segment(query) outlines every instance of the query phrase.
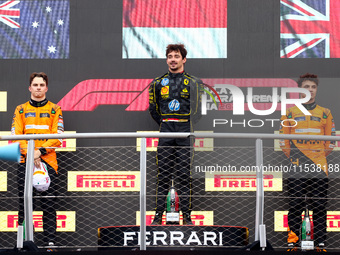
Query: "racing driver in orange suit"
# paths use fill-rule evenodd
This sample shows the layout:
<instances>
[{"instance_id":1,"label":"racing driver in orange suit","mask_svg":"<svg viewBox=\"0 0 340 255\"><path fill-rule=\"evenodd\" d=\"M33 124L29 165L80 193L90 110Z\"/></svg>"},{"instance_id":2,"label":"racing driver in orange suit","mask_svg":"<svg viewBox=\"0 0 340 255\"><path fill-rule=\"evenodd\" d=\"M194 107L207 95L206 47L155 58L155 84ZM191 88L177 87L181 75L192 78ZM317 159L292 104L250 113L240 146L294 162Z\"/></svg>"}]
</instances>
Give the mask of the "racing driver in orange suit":
<instances>
[{"instance_id":1,"label":"racing driver in orange suit","mask_svg":"<svg viewBox=\"0 0 340 255\"><path fill-rule=\"evenodd\" d=\"M291 250L296 248L297 242L299 241L301 222L301 214L304 210L306 206L306 201L305 196L312 197L312 203L308 205L313 211L314 233L315 243L319 249L324 249L326 238L326 221L327 213L326 208L327 202L328 178L329 168L326 157L333 150L335 143L330 141L312 140L280 140L280 146L285 154L290 160L292 164L290 169L288 181L288 190L290 198L289 204L288 223L289 227L288 238L288 245ZM311 115L304 115L297 106L288 109L286 115L282 116L281 121L280 134L319 135L335 135L335 127L333 118L330 110L316 104L315 100L319 83L317 75L307 73L299 77L298 86L309 90L312 98L303 106L308 110Z\"/></svg>"},{"instance_id":2,"label":"racing driver in orange suit","mask_svg":"<svg viewBox=\"0 0 340 255\"><path fill-rule=\"evenodd\" d=\"M31 93L31 97L29 101L16 107L12 123L11 134L15 135L28 134L52 134L63 133L64 127L62 112L59 106L47 100L46 93L48 90L48 77L44 72L38 73L35 72L30 75L30 81L29 90ZM58 189L57 184L58 165L56 153L54 148L60 146L62 141L58 139L42 139L40 140L35 140L34 163L36 167L40 167L40 162L44 162L47 167L51 181L49 189L40 193L41 197L55 195ZM43 211L43 218L44 238L45 246L53 246L55 242L56 224L55 198L42 198L41 200ZM19 224L22 225L24 217L24 198L23 200L25 181L25 174L27 150L27 140L20 140L21 154L21 161L18 168L18 173L17 177L18 181L19 201Z\"/></svg>"}]
</instances>

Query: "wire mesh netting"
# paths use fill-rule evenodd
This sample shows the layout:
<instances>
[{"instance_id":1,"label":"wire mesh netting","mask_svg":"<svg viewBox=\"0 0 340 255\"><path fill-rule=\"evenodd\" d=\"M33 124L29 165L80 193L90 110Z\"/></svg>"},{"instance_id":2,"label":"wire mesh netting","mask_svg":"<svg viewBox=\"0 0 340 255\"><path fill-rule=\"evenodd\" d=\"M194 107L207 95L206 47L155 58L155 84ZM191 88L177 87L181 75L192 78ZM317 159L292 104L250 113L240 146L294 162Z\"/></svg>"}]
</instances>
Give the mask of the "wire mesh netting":
<instances>
[{"instance_id":1,"label":"wire mesh netting","mask_svg":"<svg viewBox=\"0 0 340 255\"><path fill-rule=\"evenodd\" d=\"M34 239L37 245L44 246L44 234L42 230L42 215L46 207L43 201L54 198L57 217L57 232L55 244L60 247L98 247L99 244L108 247L122 245L138 244L138 231L135 226L139 224L140 159L140 155L135 146L119 146L115 147L104 147L78 148L72 152L58 152L59 168L57 177L51 178L57 192L53 194L47 193L47 197L42 198L42 193L33 191L34 211L33 216L35 231ZM243 232L230 232L231 227L248 227L250 242L254 241L256 202L256 167L255 147L214 147L209 150L201 151L190 149L190 157L194 155L191 168L191 192L184 195L178 179L173 182L179 194L180 210L186 195L191 197L192 210L191 219L195 226L224 226L217 231L223 232L234 241L228 244L232 246L244 246L246 238ZM291 198L297 197L288 188L289 176L282 166L288 166L290 162L283 152L271 147L266 147L263 152L264 158L264 187L265 199L264 220L268 239L274 247L286 247L287 243L288 212ZM2 207L0 214L0 243L3 248L15 246L19 204L18 191L18 167L16 163L1 162L0 196ZM337 163L338 150L328 155L328 163L335 168L329 172L327 198L323 198L327 212L327 248L339 248L337 240L340 229L339 221L338 198L339 197ZM149 150L147 157L146 225L150 225L155 214L157 178L158 169L156 163L157 153ZM121 241L102 240L98 245L98 228L104 229L113 226L125 227L123 232L136 234L123 235ZM219 236L210 235L196 241L195 245L219 246ZM183 171L182 165L176 165L176 157L165 156L165 165L178 177L177 171ZM157 242L151 241L153 237L149 233L148 240L151 245L169 245L169 242L163 243L160 237ZM173 245L181 245L178 235ZM315 199L307 194L308 204ZM309 208L314 214L319 208ZM181 215L179 224L183 224ZM166 222L163 215L163 224Z\"/></svg>"},{"instance_id":2,"label":"wire mesh netting","mask_svg":"<svg viewBox=\"0 0 340 255\"><path fill-rule=\"evenodd\" d=\"M287 247L288 242L294 241L294 235L288 240L288 227L300 237L301 222L304 217L304 212L307 206L314 224L314 245L317 246L321 243L324 243L328 249L340 249L336 240L339 238L340 225L339 218L340 213L339 208L340 197L338 179L340 175L340 166L338 161L339 151L335 150L327 156L328 176L324 172L324 164L314 164L309 160L304 161L300 159L299 165L292 164L282 151L277 148L264 148L264 165L276 166L282 170L282 191L269 192L265 192L265 214L264 218L270 238L271 244L275 247ZM306 150L302 152L314 153L318 157L323 153L310 150Z\"/></svg>"}]
</instances>

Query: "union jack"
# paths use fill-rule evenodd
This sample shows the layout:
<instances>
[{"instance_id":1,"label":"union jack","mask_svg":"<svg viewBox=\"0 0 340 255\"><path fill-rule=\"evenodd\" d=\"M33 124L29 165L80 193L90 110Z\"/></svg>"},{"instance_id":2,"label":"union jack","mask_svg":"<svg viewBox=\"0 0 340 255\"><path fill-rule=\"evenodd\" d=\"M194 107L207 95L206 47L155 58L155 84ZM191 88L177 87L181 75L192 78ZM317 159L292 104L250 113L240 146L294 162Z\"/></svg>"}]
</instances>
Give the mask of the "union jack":
<instances>
[{"instance_id":1,"label":"union jack","mask_svg":"<svg viewBox=\"0 0 340 255\"><path fill-rule=\"evenodd\" d=\"M13 9L11 8L21 2L12 0L10 1L8 1L0 5L0 22L1 22L11 27L12 28L20 28L20 24L12 19L13 18L20 18L20 9Z\"/></svg>"},{"instance_id":2,"label":"union jack","mask_svg":"<svg viewBox=\"0 0 340 255\"><path fill-rule=\"evenodd\" d=\"M338 27L340 26L340 14L339 10L340 6L340 1L336 0L311 0L307 1L303 0L280 0L281 9L281 13L280 17L281 21L281 30L280 41L281 49L280 54L281 58L340 58L340 35Z\"/></svg>"}]
</instances>

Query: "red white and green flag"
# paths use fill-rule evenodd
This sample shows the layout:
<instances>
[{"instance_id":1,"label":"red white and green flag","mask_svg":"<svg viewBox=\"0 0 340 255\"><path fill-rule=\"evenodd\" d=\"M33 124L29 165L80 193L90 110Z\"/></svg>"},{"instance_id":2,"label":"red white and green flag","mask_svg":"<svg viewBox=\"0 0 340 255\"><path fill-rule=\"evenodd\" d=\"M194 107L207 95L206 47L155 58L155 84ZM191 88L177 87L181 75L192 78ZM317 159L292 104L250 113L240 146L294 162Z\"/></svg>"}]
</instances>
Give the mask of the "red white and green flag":
<instances>
[{"instance_id":1,"label":"red white and green flag","mask_svg":"<svg viewBox=\"0 0 340 255\"><path fill-rule=\"evenodd\" d=\"M165 50L167 45L171 43L183 43L188 50L188 58L227 58L227 0L127 0L123 0L123 24L122 55L124 59L137 59L160 58L165 58Z\"/></svg>"}]
</instances>

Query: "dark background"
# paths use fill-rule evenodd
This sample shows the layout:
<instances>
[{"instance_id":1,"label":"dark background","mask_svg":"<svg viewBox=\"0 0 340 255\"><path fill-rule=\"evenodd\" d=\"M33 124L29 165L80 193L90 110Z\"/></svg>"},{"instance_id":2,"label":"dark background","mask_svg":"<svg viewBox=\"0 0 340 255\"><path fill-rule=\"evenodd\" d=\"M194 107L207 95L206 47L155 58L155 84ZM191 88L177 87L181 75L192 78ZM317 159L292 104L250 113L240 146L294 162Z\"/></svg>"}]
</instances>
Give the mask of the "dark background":
<instances>
[{"instance_id":1,"label":"dark background","mask_svg":"<svg viewBox=\"0 0 340 255\"><path fill-rule=\"evenodd\" d=\"M88 79L149 79L159 76L167 71L165 59L122 59L122 0L70 0L70 59L63 60L0 60L0 91L7 91L7 112L0 112L0 131L10 131L11 121L16 106L27 101L30 95L28 90L30 73L37 71L47 72L49 79L48 99L55 103L59 102L76 84ZM228 0L228 47L226 59L187 59L186 72L202 78L291 78L295 80L300 75L307 72L319 74L320 82L317 100L319 104L332 110L336 126L340 117L338 94L339 75L339 59L280 59L280 1L268 0ZM131 112L125 111L126 106L110 105L112 106L100 106L91 112L63 112L66 131L87 132L129 132L158 130L158 126L151 118L148 112ZM134 214L138 207L138 194L133 198L134 206L128 208L128 218L123 221L118 221L109 215L120 215L123 209L118 206L126 203L117 194L113 194L109 202L98 209L94 207L98 205L96 198L89 199L94 210L102 210L102 219L91 212L82 212L82 200L70 197L70 210L77 210L77 223L84 219L85 223L78 225L76 240L81 240L81 234L87 231L81 227L91 221L91 245L96 245L96 228L108 224L134 224ZM243 128L239 126L232 128L223 127L214 129L212 125L212 118L238 119L280 118L280 111L265 117L256 116L248 112L244 117L233 117L231 110L203 116L195 130L222 132L253 133L272 133L279 128L278 123L275 128ZM135 145L135 139L77 139L77 146L118 145ZM256 145L254 140L234 140L213 141L215 145ZM211 209L208 196L202 203L197 197L196 209ZM252 222L246 226L252 227L255 211L248 212L245 207L241 216L249 223L249 214ZM4 196L12 196L11 192L15 192L13 171L9 175L9 184L13 185ZM222 209L216 223L224 224L226 216ZM287 201L282 201L282 204L275 206L275 210L287 210ZM98 157L91 163L94 169L77 169L80 170L101 170L96 168L97 162L104 159ZM255 202L255 193L251 193L243 205ZM76 159L77 153L61 153L66 158ZM279 233L277 245L285 244L283 233ZM156 172L152 152L149 159L152 170ZM198 195L207 195L201 186L196 186ZM76 170L63 162L65 177L67 170ZM281 152L276 153L270 150L272 157L283 157ZM270 208L266 213L272 223L273 212ZM88 151L89 158L101 155L94 150L92 155ZM149 174L153 185L156 174ZM266 145L273 146L273 140L265 141ZM239 160L247 160L247 156L255 159L255 155L248 155ZM153 186L149 186L148 194L153 194ZM332 210L337 210L336 203L332 203ZM147 209L152 209L151 197ZM13 204L10 210L15 210L17 204ZM267 229L271 236L274 229ZM65 241L71 234L64 234ZM203 181L194 180L204 186ZM10 234L15 242L14 232ZM140 164L136 161L136 168ZM333 195L337 197L335 189ZM333 232L332 237L336 239ZM63 177L64 185L66 181Z\"/></svg>"},{"instance_id":2,"label":"dark background","mask_svg":"<svg viewBox=\"0 0 340 255\"><path fill-rule=\"evenodd\" d=\"M0 90L8 92L7 112L0 112L0 131L9 131L12 117L15 107L29 99L28 78L32 71L45 71L49 77L49 86L48 99L55 103L59 102L77 83L89 79L122 79L126 78L143 79L151 79L163 74L168 70L164 59L122 59L122 0L101 0L97 1L83 0L70 0L70 58L66 60L0 60ZM188 59L186 66L186 71L201 78L291 78L295 80L300 75L307 72L319 74L320 84L317 101L321 105L331 109L335 120L340 119L337 85L339 81L338 59L283 59L279 58L280 44L280 2L269 0L228 0L228 28L227 37L228 47L226 59ZM97 107L93 112L64 112L65 130L81 132L131 132L145 130L158 130L158 126L150 117L148 111L142 112L131 112L125 111L126 106L111 105ZM215 116L210 112L208 116L204 116L195 130L214 130L214 132L250 132L273 133L273 128L229 128L213 129L211 119ZM231 111L220 113L215 112L217 118L233 118ZM79 145L87 145L99 143L91 140L78 141ZM244 117L248 120L259 117L248 112ZM280 118L280 113L277 111L267 118ZM102 141L98 144L113 144L111 140L107 142Z\"/></svg>"}]
</instances>

